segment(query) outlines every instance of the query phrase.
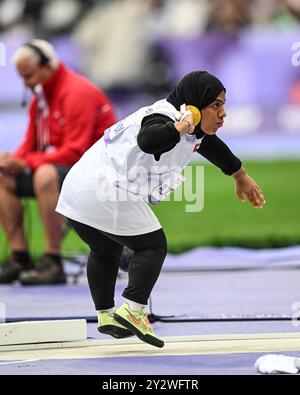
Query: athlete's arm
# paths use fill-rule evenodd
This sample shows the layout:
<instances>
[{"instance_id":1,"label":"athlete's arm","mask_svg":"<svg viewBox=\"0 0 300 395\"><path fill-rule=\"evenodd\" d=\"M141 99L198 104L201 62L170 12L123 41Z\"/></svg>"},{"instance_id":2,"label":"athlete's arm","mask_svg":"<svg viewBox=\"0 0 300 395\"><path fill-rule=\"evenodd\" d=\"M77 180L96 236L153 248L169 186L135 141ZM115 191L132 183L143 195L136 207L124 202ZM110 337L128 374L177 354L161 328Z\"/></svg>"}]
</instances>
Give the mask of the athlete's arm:
<instances>
[{"instance_id":1,"label":"athlete's arm","mask_svg":"<svg viewBox=\"0 0 300 395\"><path fill-rule=\"evenodd\" d=\"M200 146L197 151L201 155L223 171L223 173L227 175L231 175L236 172L241 168L242 164L239 158L234 155L229 148L218 136L214 135L205 135L202 140Z\"/></svg>"},{"instance_id":2,"label":"athlete's arm","mask_svg":"<svg viewBox=\"0 0 300 395\"><path fill-rule=\"evenodd\" d=\"M160 155L174 148L180 140L180 134L171 118L158 114L154 114L144 118L141 129L138 135L137 140L140 149L145 152L150 154L154 154L157 160L159 160ZM223 141L216 136L205 135L197 152L203 156L212 163L218 167L226 174L231 175L240 169L242 164L240 160L234 155ZM195 130L197 138L201 138L204 134L197 126Z\"/></svg>"},{"instance_id":3,"label":"athlete's arm","mask_svg":"<svg viewBox=\"0 0 300 395\"><path fill-rule=\"evenodd\" d=\"M173 122L171 118L158 114L154 114L143 119L142 126L140 131L137 137L137 142L140 149L145 152L151 154L156 154L165 152L169 151L175 147L180 140L180 134L175 127Z\"/></svg>"}]
</instances>

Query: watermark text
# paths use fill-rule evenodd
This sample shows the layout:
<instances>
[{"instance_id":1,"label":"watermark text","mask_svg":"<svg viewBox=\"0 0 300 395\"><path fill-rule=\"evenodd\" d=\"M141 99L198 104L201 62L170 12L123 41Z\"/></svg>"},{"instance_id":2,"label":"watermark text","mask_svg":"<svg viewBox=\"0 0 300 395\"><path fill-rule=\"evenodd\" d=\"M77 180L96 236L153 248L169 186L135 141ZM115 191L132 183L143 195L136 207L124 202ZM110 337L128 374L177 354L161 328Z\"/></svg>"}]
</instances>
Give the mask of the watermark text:
<instances>
[{"instance_id":1,"label":"watermark text","mask_svg":"<svg viewBox=\"0 0 300 395\"><path fill-rule=\"evenodd\" d=\"M0 67L5 67L6 65L6 57L7 59L6 52L6 47L4 43L0 42Z\"/></svg>"},{"instance_id":2,"label":"watermark text","mask_svg":"<svg viewBox=\"0 0 300 395\"><path fill-rule=\"evenodd\" d=\"M292 65L295 67L299 67L300 65L300 42L294 42L291 47L291 50L293 53L291 60Z\"/></svg>"}]
</instances>

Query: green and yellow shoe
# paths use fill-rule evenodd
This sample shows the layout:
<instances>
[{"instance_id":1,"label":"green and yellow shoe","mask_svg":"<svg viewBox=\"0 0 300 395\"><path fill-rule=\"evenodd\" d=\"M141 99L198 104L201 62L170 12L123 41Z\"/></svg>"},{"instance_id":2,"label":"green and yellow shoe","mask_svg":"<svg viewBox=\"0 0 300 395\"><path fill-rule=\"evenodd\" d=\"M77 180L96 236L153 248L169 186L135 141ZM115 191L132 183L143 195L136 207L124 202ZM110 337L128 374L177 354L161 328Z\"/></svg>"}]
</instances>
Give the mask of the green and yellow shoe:
<instances>
[{"instance_id":1,"label":"green and yellow shoe","mask_svg":"<svg viewBox=\"0 0 300 395\"><path fill-rule=\"evenodd\" d=\"M164 342L155 335L148 319L147 314L143 310L140 312L130 310L128 305L129 304L125 303L115 312L114 317L117 322L125 327L132 332L144 342L145 342L156 347L162 348L164 346Z\"/></svg>"},{"instance_id":2,"label":"green and yellow shoe","mask_svg":"<svg viewBox=\"0 0 300 395\"><path fill-rule=\"evenodd\" d=\"M104 311L105 312L102 312L98 313L98 331L103 334L107 334L112 336L115 338L120 339L129 337L134 335L133 333L120 324L114 319L114 315Z\"/></svg>"}]
</instances>

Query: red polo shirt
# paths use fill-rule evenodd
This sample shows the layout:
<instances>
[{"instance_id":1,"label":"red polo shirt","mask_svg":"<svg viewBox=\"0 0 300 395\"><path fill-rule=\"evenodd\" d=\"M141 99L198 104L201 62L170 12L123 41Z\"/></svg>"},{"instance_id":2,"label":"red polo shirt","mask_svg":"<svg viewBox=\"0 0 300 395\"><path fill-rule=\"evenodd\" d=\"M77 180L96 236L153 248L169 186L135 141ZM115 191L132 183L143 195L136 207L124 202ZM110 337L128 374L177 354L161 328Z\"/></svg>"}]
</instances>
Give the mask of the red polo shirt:
<instances>
[{"instance_id":1,"label":"red polo shirt","mask_svg":"<svg viewBox=\"0 0 300 395\"><path fill-rule=\"evenodd\" d=\"M31 169L34 170L44 163L58 164L70 166L77 162L86 150L98 140L103 134L106 129L116 122L114 111L110 100L95 86L86 79L69 69L61 63L54 73L46 82L43 86L44 93L48 107L47 127L48 133L48 147L44 152L38 150L37 126L37 120L38 102L37 97L33 97L29 110L29 122L24 141L14 153L13 156L24 160Z\"/></svg>"}]
</instances>

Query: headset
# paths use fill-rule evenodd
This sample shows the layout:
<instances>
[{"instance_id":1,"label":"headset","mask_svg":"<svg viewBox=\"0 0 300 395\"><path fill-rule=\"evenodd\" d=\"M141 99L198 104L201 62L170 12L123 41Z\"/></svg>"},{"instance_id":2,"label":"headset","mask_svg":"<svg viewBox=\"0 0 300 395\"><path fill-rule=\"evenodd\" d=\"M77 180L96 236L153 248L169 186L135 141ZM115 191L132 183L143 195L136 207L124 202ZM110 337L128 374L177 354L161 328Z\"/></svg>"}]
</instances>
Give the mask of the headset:
<instances>
[{"instance_id":1,"label":"headset","mask_svg":"<svg viewBox=\"0 0 300 395\"><path fill-rule=\"evenodd\" d=\"M24 47L27 47L31 49L38 55L39 59L39 66L44 66L49 64L50 60L51 59L47 56L45 54L39 47L29 42L23 44ZM28 102L28 89L25 88L24 90L22 99L21 104L22 107L26 107Z\"/></svg>"},{"instance_id":2,"label":"headset","mask_svg":"<svg viewBox=\"0 0 300 395\"><path fill-rule=\"evenodd\" d=\"M50 63L50 58L46 55L45 54L39 47L29 42L26 43L22 45L25 47L27 47L32 49L39 57L39 64L40 66L44 66Z\"/></svg>"}]
</instances>

